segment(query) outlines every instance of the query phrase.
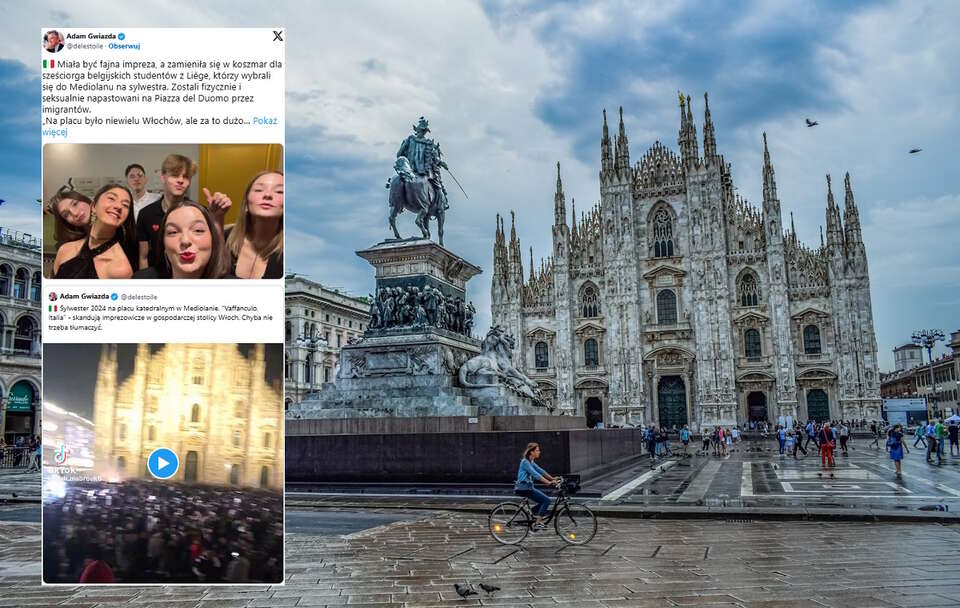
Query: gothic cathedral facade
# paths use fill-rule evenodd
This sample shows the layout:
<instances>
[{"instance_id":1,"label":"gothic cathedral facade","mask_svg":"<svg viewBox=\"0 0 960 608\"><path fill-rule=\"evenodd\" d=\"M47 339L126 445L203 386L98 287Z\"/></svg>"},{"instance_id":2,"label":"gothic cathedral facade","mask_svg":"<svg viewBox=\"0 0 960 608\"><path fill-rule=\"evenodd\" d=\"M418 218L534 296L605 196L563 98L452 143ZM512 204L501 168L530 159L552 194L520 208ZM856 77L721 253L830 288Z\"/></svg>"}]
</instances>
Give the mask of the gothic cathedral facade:
<instances>
[{"instance_id":1,"label":"gothic cathedral facade","mask_svg":"<svg viewBox=\"0 0 960 608\"><path fill-rule=\"evenodd\" d=\"M680 96L679 156L657 141L632 167L621 107L619 133L611 140L604 111L601 145L600 203L578 219L574 201L569 225L558 163L552 254L535 269L531 248L529 274L525 274L514 221L508 243L502 218L497 218L492 286L492 321L516 337L515 360L563 413L586 416L588 426L656 424L696 429L744 422L880 418L881 399L867 259L849 174L845 176L842 218L827 175L826 238L814 249L798 241L793 225L784 230L772 163L764 134L763 201L759 210L734 193L731 167L718 152L706 94L701 156L689 97Z\"/></svg>"}]
</instances>

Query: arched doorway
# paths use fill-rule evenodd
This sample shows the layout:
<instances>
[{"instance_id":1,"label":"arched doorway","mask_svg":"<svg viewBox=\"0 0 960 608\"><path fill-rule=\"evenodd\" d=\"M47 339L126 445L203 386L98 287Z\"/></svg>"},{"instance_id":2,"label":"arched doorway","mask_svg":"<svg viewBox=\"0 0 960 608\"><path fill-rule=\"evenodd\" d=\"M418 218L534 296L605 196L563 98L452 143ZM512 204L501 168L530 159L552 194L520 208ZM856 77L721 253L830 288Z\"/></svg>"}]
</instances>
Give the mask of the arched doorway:
<instances>
[{"instance_id":1,"label":"arched doorway","mask_svg":"<svg viewBox=\"0 0 960 608\"><path fill-rule=\"evenodd\" d=\"M590 428L595 428L598 423L603 423L603 408L601 399L596 397L591 397L586 400L585 408L587 427Z\"/></svg>"},{"instance_id":2,"label":"arched doorway","mask_svg":"<svg viewBox=\"0 0 960 608\"><path fill-rule=\"evenodd\" d=\"M238 485L239 483L240 469L238 464L232 464L230 470L229 481L230 485Z\"/></svg>"},{"instance_id":3,"label":"arched doorway","mask_svg":"<svg viewBox=\"0 0 960 608\"><path fill-rule=\"evenodd\" d=\"M747 399L748 418L750 421L763 422L768 420L766 395L764 393L755 391L748 394Z\"/></svg>"},{"instance_id":4,"label":"arched doorway","mask_svg":"<svg viewBox=\"0 0 960 608\"><path fill-rule=\"evenodd\" d=\"M686 391L683 379L679 376L666 376L660 379L658 387L658 403L659 425L670 429L675 428L681 428L688 423L687 414Z\"/></svg>"},{"instance_id":5,"label":"arched doorway","mask_svg":"<svg viewBox=\"0 0 960 608\"><path fill-rule=\"evenodd\" d=\"M263 466L260 473L260 488L269 488L269 467Z\"/></svg>"},{"instance_id":6,"label":"arched doorway","mask_svg":"<svg viewBox=\"0 0 960 608\"><path fill-rule=\"evenodd\" d=\"M198 454L194 451L188 451L185 461L184 478L184 482L196 482L198 479Z\"/></svg>"},{"instance_id":7,"label":"arched doorway","mask_svg":"<svg viewBox=\"0 0 960 608\"><path fill-rule=\"evenodd\" d=\"M822 422L830 419L829 406L829 401L826 392L821 389L812 389L807 392L807 415L808 419Z\"/></svg>"}]
</instances>

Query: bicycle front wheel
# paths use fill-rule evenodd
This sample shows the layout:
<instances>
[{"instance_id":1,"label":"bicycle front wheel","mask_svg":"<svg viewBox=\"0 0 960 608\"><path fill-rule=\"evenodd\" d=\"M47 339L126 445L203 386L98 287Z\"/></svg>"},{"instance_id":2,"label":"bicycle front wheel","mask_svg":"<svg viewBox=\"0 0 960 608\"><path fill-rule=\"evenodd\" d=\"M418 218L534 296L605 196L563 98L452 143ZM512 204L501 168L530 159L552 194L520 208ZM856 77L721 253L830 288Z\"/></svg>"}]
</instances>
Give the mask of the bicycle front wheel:
<instances>
[{"instance_id":1,"label":"bicycle front wheel","mask_svg":"<svg viewBox=\"0 0 960 608\"><path fill-rule=\"evenodd\" d=\"M492 511L489 517L489 530L494 539L504 545L514 545L524 540L529 532L533 517L529 510L522 503L506 502L497 505Z\"/></svg>"},{"instance_id":2,"label":"bicycle front wheel","mask_svg":"<svg viewBox=\"0 0 960 608\"><path fill-rule=\"evenodd\" d=\"M584 505L567 503L558 511L554 524L556 533L567 543L573 545L584 545L591 541L596 534L598 526L596 517L592 511Z\"/></svg>"}]
</instances>

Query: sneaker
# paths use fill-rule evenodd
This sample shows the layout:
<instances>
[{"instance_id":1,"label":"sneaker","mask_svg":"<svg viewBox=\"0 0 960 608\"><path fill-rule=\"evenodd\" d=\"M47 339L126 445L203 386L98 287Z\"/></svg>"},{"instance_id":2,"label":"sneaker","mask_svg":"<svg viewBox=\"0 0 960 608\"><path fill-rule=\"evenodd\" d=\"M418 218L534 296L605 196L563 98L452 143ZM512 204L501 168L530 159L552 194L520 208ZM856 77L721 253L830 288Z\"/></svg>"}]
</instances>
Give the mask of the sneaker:
<instances>
[{"instance_id":1,"label":"sneaker","mask_svg":"<svg viewBox=\"0 0 960 608\"><path fill-rule=\"evenodd\" d=\"M535 523L531 526L531 530L534 532L540 531L546 529L546 525L542 523Z\"/></svg>"}]
</instances>

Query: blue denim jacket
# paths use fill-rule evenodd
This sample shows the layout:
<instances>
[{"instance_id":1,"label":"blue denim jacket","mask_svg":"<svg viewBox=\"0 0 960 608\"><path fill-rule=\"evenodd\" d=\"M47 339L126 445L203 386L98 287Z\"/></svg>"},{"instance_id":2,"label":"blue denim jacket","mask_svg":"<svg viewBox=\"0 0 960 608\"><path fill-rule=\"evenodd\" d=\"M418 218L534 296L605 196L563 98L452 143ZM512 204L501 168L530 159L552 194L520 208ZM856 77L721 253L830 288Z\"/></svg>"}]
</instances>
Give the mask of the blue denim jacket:
<instances>
[{"instance_id":1,"label":"blue denim jacket","mask_svg":"<svg viewBox=\"0 0 960 608\"><path fill-rule=\"evenodd\" d=\"M532 489L536 480L541 480L547 472L531 460L525 458L520 462L515 489L519 490L526 489Z\"/></svg>"}]
</instances>

